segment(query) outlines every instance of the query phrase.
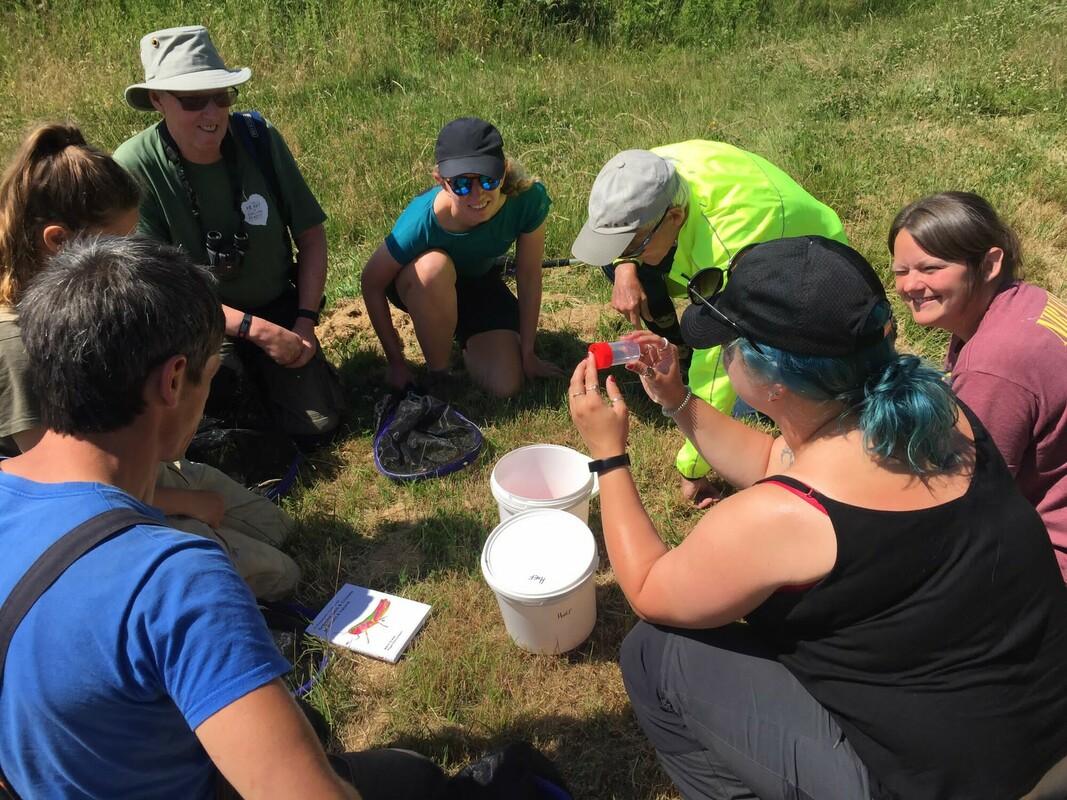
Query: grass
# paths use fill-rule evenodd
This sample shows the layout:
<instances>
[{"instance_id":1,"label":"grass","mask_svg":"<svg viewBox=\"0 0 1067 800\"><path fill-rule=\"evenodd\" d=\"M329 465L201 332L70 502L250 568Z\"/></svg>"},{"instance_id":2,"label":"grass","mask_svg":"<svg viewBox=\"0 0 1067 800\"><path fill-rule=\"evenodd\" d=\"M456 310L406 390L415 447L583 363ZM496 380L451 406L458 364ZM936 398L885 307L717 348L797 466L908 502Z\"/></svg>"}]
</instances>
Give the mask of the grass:
<instances>
[{"instance_id":1,"label":"grass","mask_svg":"<svg viewBox=\"0 0 1067 800\"><path fill-rule=\"evenodd\" d=\"M124 0L71 4L45 1L0 4L0 149L11 152L30 121L74 118L93 142L112 149L150 121L122 103L122 89L140 78L136 44L141 34L166 25L204 22L230 63L254 68L240 105L261 109L282 130L330 217L329 346L353 399L348 436L307 471L302 488L286 501L303 528L291 549L306 572L300 599L320 604L345 580L398 592L434 604L432 619L399 666L390 666L340 653L312 699L334 723L338 746L353 748L398 744L416 748L453 768L510 739L529 738L556 758L581 798L675 798L631 718L614 659L633 618L605 563L598 576L599 621L590 641L565 658L529 656L511 645L477 565L482 542L497 520L487 480L496 457L522 444L547 441L581 447L568 419L562 382L539 382L504 404L469 390L457 402L485 431L488 450L474 466L449 478L414 486L390 484L377 476L370 457L374 399L379 391L383 359L357 300L360 269L409 197L428 184L434 137L443 121L472 112L498 124L511 154L544 179L554 199L546 252L564 256L583 219L587 191L601 164L617 150L696 138L722 139L765 155L839 212L853 243L887 276L886 229L899 206L942 187L972 189L989 197L1022 234L1030 279L1067 295L1067 7L1037 0L908 2L693 0L445 0L441 2L377 3L361 0ZM568 268L546 272L542 351L561 364L575 364L586 342L620 329L605 307L609 288L593 269ZM698 517L677 498L671 461L680 439L629 385L636 412L630 441L638 487L664 538L679 542ZM906 345L936 361L943 354L944 337L916 328L900 308Z\"/></svg>"}]
</instances>

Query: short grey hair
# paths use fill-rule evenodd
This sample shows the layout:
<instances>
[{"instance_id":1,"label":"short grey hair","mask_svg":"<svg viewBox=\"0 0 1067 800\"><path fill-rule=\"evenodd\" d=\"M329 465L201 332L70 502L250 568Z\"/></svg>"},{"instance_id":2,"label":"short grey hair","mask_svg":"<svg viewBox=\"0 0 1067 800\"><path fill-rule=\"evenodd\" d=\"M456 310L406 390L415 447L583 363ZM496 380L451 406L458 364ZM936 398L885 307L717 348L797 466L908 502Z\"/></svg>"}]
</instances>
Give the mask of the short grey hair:
<instances>
[{"instance_id":1,"label":"short grey hair","mask_svg":"<svg viewBox=\"0 0 1067 800\"><path fill-rule=\"evenodd\" d=\"M666 191L670 192L671 199L663 214L665 214L672 208L688 208L690 196L690 188L686 179L678 172L676 159L664 158L674 169L672 184ZM653 229L662 219L662 215L649 221L635 232L631 241L640 241L649 235Z\"/></svg>"},{"instance_id":2,"label":"short grey hair","mask_svg":"<svg viewBox=\"0 0 1067 800\"><path fill-rule=\"evenodd\" d=\"M18 304L19 327L29 360L32 388L39 402L42 422L50 430L69 435L109 432L129 425L144 409L144 385L153 370L175 354L187 357L187 375L193 382L201 380L208 358L220 348L225 322L215 288L215 279L206 268L195 265L182 250L142 237L91 236L77 239L62 249L30 283Z\"/></svg>"},{"instance_id":3,"label":"short grey hair","mask_svg":"<svg viewBox=\"0 0 1067 800\"><path fill-rule=\"evenodd\" d=\"M690 196L690 189L687 181L678 170L678 163L676 159L667 158L666 160L671 164L674 169L675 182L670 204L669 208L679 207L684 208L688 207Z\"/></svg>"}]
</instances>

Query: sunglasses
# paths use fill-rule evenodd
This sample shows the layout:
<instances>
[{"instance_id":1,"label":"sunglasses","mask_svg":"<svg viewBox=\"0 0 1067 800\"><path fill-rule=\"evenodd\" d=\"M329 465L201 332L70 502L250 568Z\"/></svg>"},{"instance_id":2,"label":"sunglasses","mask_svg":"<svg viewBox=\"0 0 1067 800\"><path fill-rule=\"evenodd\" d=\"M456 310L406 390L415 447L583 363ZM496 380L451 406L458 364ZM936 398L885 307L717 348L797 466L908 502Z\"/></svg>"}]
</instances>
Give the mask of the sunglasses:
<instances>
[{"instance_id":1,"label":"sunglasses","mask_svg":"<svg viewBox=\"0 0 1067 800\"><path fill-rule=\"evenodd\" d=\"M759 354L766 355L765 351L734 321L721 311L712 301L724 291L726 272L717 268L708 268L699 271L690 279L687 285L687 293L692 304L697 305L702 305L712 312L715 316L737 334L737 338L745 338ZM731 272L737 263L739 258L748 248L747 247L736 255L731 262L727 272Z\"/></svg>"},{"instance_id":2,"label":"sunglasses","mask_svg":"<svg viewBox=\"0 0 1067 800\"><path fill-rule=\"evenodd\" d=\"M451 178L447 178L446 182L454 193L458 196L462 197L467 195L472 191L475 181L480 185L483 191L491 191L497 189L500 185L502 179L483 175L475 176L465 175L462 175Z\"/></svg>"},{"instance_id":3,"label":"sunglasses","mask_svg":"<svg viewBox=\"0 0 1067 800\"><path fill-rule=\"evenodd\" d=\"M231 107L236 101L239 90L235 87L230 87L225 90L214 94L178 95L171 93L172 97L180 104L183 110L191 112L204 110L211 101L219 108L224 109Z\"/></svg>"},{"instance_id":4,"label":"sunglasses","mask_svg":"<svg viewBox=\"0 0 1067 800\"><path fill-rule=\"evenodd\" d=\"M669 207L660 219L645 238L638 244L636 248L628 248L616 261L631 261L639 258L651 241L665 220L669 209Z\"/></svg>"}]
</instances>

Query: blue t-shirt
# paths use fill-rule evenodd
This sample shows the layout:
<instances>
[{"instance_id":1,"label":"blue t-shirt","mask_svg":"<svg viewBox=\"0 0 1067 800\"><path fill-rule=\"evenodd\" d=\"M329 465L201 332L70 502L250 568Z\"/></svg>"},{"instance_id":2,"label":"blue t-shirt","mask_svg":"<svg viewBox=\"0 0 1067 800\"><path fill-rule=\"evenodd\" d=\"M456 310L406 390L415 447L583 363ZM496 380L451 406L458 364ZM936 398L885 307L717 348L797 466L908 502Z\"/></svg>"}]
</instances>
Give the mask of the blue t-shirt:
<instances>
[{"instance_id":1,"label":"blue t-shirt","mask_svg":"<svg viewBox=\"0 0 1067 800\"><path fill-rule=\"evenodd\" d=\"M534 183L529 189L513 197L508 197L500 209L492 218L468 231L457 233L447 231L439 224L433 209L435 197L443 188L436 186L415 197L401 214L385 241L387 248L394 259L402 265L408 264L420 254L432 249L438 249L448 253L454 264L458 277L473 278L486 274L492 267L493 259L505 254L521 234L534 232L546 219L552 201L542 183Z\"/></svg>"},{"instance_id":2,"label":"blue t-shirt","mask_svg":"<svg viewBox=\"0 0 1067 800\"><path fill-rule=\"evenodd\" d=\"M276 648L252 596L220 547L210 540L164 527L137 526L103 543L74 563L28 612L11 641L0 698L0 764L15 790L26 798L210 798L213 793L216 772L193 730L211 715L255 689L288 672L289 665ZM0 601L5 600L17 581L50 544L81 522L107 509L128 507L163 521L163 515L114 487L93 483L36 483L0 472Z\"/></svg>"}]
</instances>

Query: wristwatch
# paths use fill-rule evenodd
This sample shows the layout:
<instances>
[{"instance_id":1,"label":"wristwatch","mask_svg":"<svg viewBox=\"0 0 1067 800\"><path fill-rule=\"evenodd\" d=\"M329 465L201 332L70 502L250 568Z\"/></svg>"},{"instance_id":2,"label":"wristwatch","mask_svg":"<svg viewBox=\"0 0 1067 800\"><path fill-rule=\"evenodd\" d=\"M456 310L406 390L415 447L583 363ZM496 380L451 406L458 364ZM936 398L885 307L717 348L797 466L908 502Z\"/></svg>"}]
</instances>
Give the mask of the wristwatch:
<instances>
[{"instance_id":1,"label":"wristwatch","mask_svg":"<svg viewBox=\"0 0 1067 800\"><path fill-rule=\"evenodd\" d=\"M632 463L629 456L626 452L622 454L604 459L591 460L588 465L589 472L601 475L610 470L620 467L628 466Z\"/></svg>"},{"instance_id":2,"label":"wristwatch","mask_svg":"<svg viewBox=\"0 0 1067 800\"><path fill-rule=\"evenodd\" d=\"M320 311L301 308L296 311L296 318L305 318L310 320L317 326L320 321Z\"/></svg>"},{"instance_id":3,"label":"wristwatch","mask_svg":"<svg viewBox=\"0 0 1067 800\"><path fill-rule=\"evenodd\" d=\"M253 318L251 313L245 312L237 330L237 338L246 340L249 334Z\"/></svg>"}]
</instances>

